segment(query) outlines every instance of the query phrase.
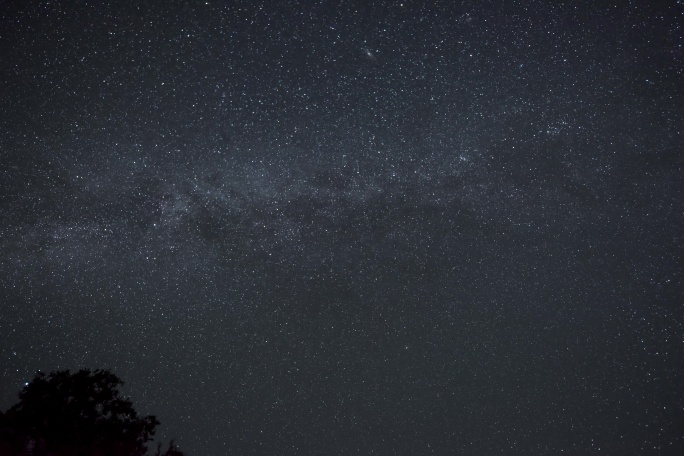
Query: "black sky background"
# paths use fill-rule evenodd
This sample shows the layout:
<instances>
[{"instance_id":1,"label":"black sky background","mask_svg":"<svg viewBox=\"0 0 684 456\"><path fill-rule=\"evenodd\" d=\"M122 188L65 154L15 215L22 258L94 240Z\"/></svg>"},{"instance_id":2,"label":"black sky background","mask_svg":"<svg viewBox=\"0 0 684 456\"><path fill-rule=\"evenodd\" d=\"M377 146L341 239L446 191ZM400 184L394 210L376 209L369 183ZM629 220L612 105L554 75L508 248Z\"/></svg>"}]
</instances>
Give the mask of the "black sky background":
<instances>
[{"instance_id":1,"label":"black sky background","mask_svg":"<svg viewBox=\"0 0 684 456\"><path fill-rule=\"evenodd\" d=\"M682 2L330 1L179 2L14 1L0 5L0 410L9 407L36 370L108 367L127 382L125 389L141 412L159 416L162 438L173 436L189 455L258 454L680 454L684 449L682 232Z\"/></svg>"}]
</instances>

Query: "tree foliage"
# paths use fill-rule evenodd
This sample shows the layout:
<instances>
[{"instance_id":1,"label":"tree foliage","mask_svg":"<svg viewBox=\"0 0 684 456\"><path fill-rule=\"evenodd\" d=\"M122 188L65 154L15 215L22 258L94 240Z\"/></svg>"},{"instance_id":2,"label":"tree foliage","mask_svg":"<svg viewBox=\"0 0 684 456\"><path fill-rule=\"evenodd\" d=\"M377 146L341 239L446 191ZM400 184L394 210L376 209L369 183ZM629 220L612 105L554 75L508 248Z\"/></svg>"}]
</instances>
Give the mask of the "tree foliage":
<instances>
[{"instance_id":1,"label":"tree foliage","mask_svg":"<svg viewBox=\"0 0 684 456\"><path fill-rule=\"evenodd\" d=\"M65 456L79 455L88 456L148 456L147 443L153 439L158 421L155 416L150 415L143 417L138 416L130 400L121 397L118 388L124 383L110 371L100 369L93 371L84 369L72 374L69 370L53 372L48 375L39 372L36 376L19 394L20 401L4 414L0 414L0 455ZM172 443L163 456L183 456ZM161 456L161 448L157 448L156 456Z\"/></svg>"}]
</instances>

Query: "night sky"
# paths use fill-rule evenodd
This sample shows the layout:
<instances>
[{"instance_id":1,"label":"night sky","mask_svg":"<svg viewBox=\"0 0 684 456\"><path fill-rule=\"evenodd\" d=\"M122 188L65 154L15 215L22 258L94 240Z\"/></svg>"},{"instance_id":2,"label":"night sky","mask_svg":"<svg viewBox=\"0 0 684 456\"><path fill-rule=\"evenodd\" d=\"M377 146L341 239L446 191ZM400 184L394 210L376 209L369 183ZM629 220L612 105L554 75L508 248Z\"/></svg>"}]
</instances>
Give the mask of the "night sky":
<instances>
[{"instance_id":1,"label":"night sky","mask_svg":"<svg viewBox=\"0 0 684 456\"><path fill-rule=\"evenodd\" d=\"M7 409L37 370L112 368L139 412L158 415L162 439L174 438L187 455L429 455L549 454L684 455L684 142L684 6L681 1L275 1L16 1L0 5L0 409Z\"/></svg>"}]
</instances>

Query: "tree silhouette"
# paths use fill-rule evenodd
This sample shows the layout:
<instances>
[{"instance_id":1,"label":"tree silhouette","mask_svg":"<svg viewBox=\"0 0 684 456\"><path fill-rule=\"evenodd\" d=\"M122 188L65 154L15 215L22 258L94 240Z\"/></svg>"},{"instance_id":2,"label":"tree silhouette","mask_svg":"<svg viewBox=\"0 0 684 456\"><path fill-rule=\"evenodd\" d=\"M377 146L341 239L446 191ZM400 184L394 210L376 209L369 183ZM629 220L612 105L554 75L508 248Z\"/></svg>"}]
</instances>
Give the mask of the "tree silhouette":
<instances>
[{"instance_id":1,"label":"tree silhouette","mask_svg":"<svg viewBox=\"0 0 684 456\"><path fill-rule=\"evenodd\" d=\"M23 388L19 395L20 401L4 414L0 413L0 455L29 456L148 456L147 443L153 439L156 427L159 423L155 416L139 417L134 409L131 401L121 397L118 388L123 382L109 370L93 370L81 370L72 374L68 370L53 372L48 375L39 372L34 379ZM171 441L167 451L161 455L161 444L157 449L156 456L183 456Z\"/></svg>"}]
</instances>

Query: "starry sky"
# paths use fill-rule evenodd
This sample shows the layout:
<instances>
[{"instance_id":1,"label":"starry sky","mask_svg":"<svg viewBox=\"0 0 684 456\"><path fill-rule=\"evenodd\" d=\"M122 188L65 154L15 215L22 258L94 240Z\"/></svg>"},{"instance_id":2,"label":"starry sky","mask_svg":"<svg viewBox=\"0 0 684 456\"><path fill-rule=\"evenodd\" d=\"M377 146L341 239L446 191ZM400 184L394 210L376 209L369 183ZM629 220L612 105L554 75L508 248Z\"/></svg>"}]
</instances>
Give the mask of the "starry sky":
<instances>
[{"instance_id":1,"label":"starry sky","mask_svg":"<svg viewBox=\"0 0 684 456\"><path fill-rule=\"evenodd\" d=\"M174 437L188 455L403 455L568 454L671 455L684 453L684 400L683 141L684 6L681 1L304 1L2 1L0 16L0 409L7 409L36 370L110 368L127 382L124 388L140 412L158 415L161 438Z\"/></svg>"}]
</instances>

